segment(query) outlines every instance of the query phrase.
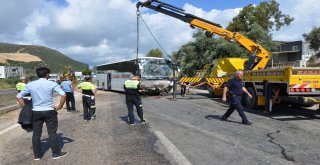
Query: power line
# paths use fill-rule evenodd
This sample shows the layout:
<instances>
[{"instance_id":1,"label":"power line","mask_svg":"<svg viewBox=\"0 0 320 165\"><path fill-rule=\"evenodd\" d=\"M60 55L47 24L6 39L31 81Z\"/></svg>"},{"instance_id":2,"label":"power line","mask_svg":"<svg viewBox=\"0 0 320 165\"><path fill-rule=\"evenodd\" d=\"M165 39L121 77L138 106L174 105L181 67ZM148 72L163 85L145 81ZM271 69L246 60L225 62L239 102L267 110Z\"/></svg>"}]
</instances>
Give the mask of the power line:
<instances>
[{"instance_id":1,"label":"power line","mask_svg":"<svg viewBox=\"0 0 320 165\"><path fill-rule=\"evenodd\" d=\"M144 20L140 14L138 14L138 17L140 17L142 21L151 35L158 45L163 52L169 57L170 57L168 54L161 45L152 32Z\"/></svg>"}]
</instances>

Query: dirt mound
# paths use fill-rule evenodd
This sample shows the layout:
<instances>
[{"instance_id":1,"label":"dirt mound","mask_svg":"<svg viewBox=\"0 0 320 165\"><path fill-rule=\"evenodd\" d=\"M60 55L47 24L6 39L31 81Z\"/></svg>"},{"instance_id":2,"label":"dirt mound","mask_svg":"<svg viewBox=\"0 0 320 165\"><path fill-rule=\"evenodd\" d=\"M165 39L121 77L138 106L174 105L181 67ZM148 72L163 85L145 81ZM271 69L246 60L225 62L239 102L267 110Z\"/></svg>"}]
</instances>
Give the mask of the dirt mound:
<instances>
[{"instance_id":1,"label":"dirt mound","mask_svg":"<svg viewBox=\"0 0 320 165\"><path fill-rule=\"evenodd\" d=\"M31 55L27 53L0 53L0 63L7 63L7 60L17 61L24 62L29 63L27 62L42 61L39 57L32 55Z\"/></svg>"}]
</instances>

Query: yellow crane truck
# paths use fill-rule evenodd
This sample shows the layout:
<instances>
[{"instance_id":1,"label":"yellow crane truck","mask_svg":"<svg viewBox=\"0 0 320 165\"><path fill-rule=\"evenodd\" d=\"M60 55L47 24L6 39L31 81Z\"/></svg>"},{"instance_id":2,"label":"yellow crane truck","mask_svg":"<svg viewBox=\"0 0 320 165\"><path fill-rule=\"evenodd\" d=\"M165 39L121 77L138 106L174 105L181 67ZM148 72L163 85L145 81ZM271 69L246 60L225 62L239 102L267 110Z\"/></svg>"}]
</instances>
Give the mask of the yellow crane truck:
<instances>
[{"instance_id":1,"label":"yellow crane truck","mask_svg":"<svg viewBox=\"0 0 320 165\"><path fill-rule=\"evenodd\" d=\"M212 37L212 34L216 34L229 41L238 43L252 54L248 59L238 58L228 58L218 59L213 67L210 65L206 65L203 71L209 71L203 73L204 78L202 84L207 84L211 87L211 91L216 95L221 94L225 83L235 75L235 71L240 70L238 69L244 70L244 82L246 87L253 97L252 99L246 96L243 98L245 106L249 108L254 108L258 106L264 106L266 112L271 112L273 105L281 103L290 104L296 106L311 106L315 104L319 104L320 96L320 68L303 67L299 68L290 67L286 67L274 69L265 69L271 55L266 49L239 33L226 30L220 25L188 13L187 13L182 9L157 0L150 0L143 2L138 2L137 7L138 13L140 7L145 7L181 20L189 24L192 28L196 27L205 30L208 37ZM194 78L190 77L182 77L179 82L187 82L198 83L202 80L198 77Z\"/></svg>"}]
</instances>

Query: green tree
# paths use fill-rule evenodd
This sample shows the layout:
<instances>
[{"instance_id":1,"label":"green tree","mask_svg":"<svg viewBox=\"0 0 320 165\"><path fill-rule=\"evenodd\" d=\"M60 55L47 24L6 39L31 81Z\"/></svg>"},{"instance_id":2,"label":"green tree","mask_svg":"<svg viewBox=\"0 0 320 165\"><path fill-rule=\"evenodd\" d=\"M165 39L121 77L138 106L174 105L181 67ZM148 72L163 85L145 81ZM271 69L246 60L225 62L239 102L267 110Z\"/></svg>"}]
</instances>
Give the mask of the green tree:
<instances>
[{"instance_id":1,"label":"green tree","mask_svg":"<svg viewBox=\"0 0 320 165\"><path fill-rule=\"evenodd\" d=\"M248 53L241 47L238 44L226 41L225 39L219 38L208 38L201 29L193 35L194 41L188 43L182 46L177 52L173 52L172 57L174 61L175 61L182 71L184 75L189 76L194 76L198 70L202 70L204 66L209 63L212 63L215 59L219 58L228 57L240 57L247 56Z\"/></svg>"},{"instance_id":2,"label":"green tree","mask_svg":"<svg viewBox=\"0 0 320 165\"><path fill-rule=\"evenodd\" d=\"M91 75L92 74L92 70L90 69L89 68L89 67L81 72L83 73L81 74L86 75Z\"/></svg>"},{"instance_id":3,"label":"green tree","mask_svg":"<svg viewBox=\"0 0 320 165\"><path fill-rule=\"evenodd\" d=\"M146 57L157 57L162 58L163 56L163 55L162 51L158 48L154 49L151 49L146 55Z\"/></svg>"},{"instance_id":4,"label":"green tree","mask_svg":"<svg viewBox=\"0 0 320 165\"><path fill-rule=\"evenodd\" d=\"M228 25L227 29L231 31L238 32L246 32L250 31L250 27L249 26L255 23L256 23L269 33L273 30L279 30L282 26L289 25L294 19L294 18L282 13L279 8L279 3L275 0L271 0L267 2L262 2L257 6L255 6L251 4L243 8L237 16L233 18L232 22Z\"/></svg>"},{"instance_id":5,"label":"green tree","mask_svg":"<svg viewBox=\"0 0 320 165\"><path fill-rule=\"evenodd\" d=\"M264 48L269 51L271 51L278 47L277 46L278 44L272 40L272 36L269 35L268 31L264 29L257 23L253 23L252 25L249 25L248 29L249 31L243 34L249 38L256 43L261 45Z\"/></svg>"},{"instance_id":6,"label":"green tree","mask_svg":"<svg viewBox=\"0 0 320 165\"><path fill-rule=\"evenodd\" d=\"M310 48L316 52L319 50L320 46L320 27L315 27L307 34L303 34L303 38L304 37L306 41L310 43Z\"/></svg>"}]
</instances>

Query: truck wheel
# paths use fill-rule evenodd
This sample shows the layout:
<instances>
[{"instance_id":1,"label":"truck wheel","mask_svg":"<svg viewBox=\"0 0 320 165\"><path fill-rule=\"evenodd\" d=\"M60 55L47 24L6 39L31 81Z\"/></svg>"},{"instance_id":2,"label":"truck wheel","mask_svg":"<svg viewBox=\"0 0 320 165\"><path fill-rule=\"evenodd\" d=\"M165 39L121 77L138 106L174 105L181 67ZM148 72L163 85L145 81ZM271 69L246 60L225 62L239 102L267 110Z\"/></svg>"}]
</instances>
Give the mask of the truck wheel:
<instances>
[{"instance_id":1,"label":"truck wheel","mask_svg":"<svg viewBox=\"0 0 320 165\"><path fill-rule=\"evenodd\" d=\"M252 87L248 87L250 88L247 88L248 92L252 95L252 98L248 97L250 96L245 95L244 98L244 102L246 107L252 109L257 107L257 97L255 91Z\"/></svg>"}]
</instances>

